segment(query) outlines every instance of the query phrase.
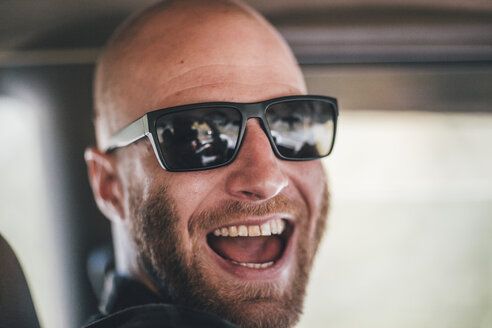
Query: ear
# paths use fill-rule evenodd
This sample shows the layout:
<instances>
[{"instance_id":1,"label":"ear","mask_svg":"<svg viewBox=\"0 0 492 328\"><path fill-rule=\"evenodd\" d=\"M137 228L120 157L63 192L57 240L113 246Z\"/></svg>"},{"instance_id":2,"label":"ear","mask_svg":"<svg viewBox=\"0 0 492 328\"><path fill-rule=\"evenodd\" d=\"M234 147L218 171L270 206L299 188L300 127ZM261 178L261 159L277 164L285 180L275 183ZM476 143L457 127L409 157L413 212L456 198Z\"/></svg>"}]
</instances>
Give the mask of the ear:
<instances>
[{"instance_id":1,"label":"ear","mask_svg":"<svg viewBox=\"0 0 492 328\"><path fill-rule=\"evenodd\" d=\"M85 160L88 167L88 173L95 200L102 213L109 219L113 221L119 221L124 219L123 193L122 184L116 169L116 163L114 157L103 152L94 147L86 148L85 155Z\"/></svg>"}]
</instances>

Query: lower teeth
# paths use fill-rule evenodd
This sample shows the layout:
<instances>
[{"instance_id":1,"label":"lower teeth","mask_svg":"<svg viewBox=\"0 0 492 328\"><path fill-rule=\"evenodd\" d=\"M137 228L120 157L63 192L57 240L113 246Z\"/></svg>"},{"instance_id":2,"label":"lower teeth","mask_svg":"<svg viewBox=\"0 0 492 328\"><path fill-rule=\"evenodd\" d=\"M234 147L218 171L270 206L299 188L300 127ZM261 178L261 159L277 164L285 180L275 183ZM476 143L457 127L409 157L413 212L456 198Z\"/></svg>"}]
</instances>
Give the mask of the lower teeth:
<instances>
[{"instance_id":1,"label":"lower teeth","mask_svg":"<svg viewBox=\"0 0 492 328\"><path fill-rule=\"evenodd\" d=\"M250 268L258 269L262 269L267 268L273 265L274 263L274 261L267 262L263 263L245 263L241 262L231 261L232 263Z\"/></svg>"}]
</instances>

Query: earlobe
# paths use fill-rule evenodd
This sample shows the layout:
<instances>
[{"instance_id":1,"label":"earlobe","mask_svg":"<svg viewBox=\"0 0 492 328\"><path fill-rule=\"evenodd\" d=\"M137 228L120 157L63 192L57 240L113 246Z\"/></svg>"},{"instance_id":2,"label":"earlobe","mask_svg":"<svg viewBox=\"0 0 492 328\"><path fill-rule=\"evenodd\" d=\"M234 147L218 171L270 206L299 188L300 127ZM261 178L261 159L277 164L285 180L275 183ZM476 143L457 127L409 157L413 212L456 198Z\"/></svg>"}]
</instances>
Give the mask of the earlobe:
<instances>
[{"instance_id":1,"label":"earlobe","mask_svg":"<svg viewBox=\"0 0 492 328\"><path fill-rule=\"evenodd\" d=\"M94 147L86 148L85 155L85 160L88 167L88 174L94 197L99 208L104 215L109 219L114 221L123 220L124 216L123 198L122 185L116 170L114 158Z\"/></svg>"}]
</instances>

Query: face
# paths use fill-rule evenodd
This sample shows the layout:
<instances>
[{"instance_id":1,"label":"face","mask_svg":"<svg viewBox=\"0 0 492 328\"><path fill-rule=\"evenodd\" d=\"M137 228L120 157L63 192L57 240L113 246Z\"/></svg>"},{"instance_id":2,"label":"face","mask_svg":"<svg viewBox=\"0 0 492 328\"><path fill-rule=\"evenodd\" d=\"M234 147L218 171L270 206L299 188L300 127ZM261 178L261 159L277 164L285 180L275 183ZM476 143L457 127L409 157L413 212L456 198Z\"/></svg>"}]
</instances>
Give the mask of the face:
<instances>
[{"instance_id":1,"label":"face","mask_svg":"<svg viewBox=\"0 0 492 328\"><path fill-rule=\"evenodd\" d=\"M328 195L324 173L320 161L290 162L276 158L265 134L256 119L247 122L246 132L240 152L232 164L212 170L193 172L167 172L160 167L147 138L115 152L118 174L122 187L123 220L134 242L137 264L156 290L173 301L215 313L244 327L287 327L295 324L302 309L302 302L312 261L324 229L328 205ZM192 43L164 58L155 55L167 50L156 44L140 46L154 51L144 51L145 57L133 76L142 77L132 95L120 100L127 122L153 109L197 102L216 101L252 102L277 97L304 93L305 89L297 67L281 42L261 24L236 17L232 22L224 18L202 25L202 35ZM184 27L181 33L190 35Z\"/></svg>"}]
</instances>

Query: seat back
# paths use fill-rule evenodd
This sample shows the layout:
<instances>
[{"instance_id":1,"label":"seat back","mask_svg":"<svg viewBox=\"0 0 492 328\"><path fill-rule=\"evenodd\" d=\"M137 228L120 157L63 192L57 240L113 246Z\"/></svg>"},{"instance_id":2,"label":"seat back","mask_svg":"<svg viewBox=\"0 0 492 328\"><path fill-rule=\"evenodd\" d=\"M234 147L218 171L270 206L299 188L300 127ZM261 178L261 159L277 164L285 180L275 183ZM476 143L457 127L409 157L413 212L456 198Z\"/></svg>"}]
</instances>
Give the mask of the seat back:
<instances>
[{"instance_id":1,"label":"seat back","mask_svg":"<svg viewBox=\"0 0 492 328\"><path fill-rule=\"evenodd\" d=\"M7 328L15 327L22 328L38 328L39 324L31 296L26 280L19 262L15 254L5 239L0 234L0 328Z\"/></svg>"}]
</instances>

